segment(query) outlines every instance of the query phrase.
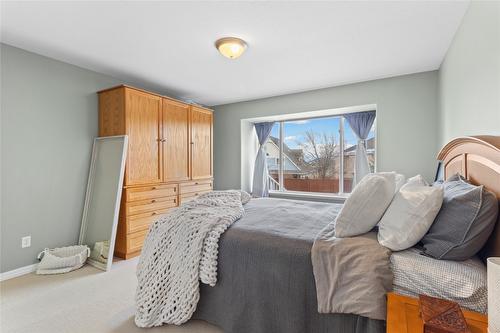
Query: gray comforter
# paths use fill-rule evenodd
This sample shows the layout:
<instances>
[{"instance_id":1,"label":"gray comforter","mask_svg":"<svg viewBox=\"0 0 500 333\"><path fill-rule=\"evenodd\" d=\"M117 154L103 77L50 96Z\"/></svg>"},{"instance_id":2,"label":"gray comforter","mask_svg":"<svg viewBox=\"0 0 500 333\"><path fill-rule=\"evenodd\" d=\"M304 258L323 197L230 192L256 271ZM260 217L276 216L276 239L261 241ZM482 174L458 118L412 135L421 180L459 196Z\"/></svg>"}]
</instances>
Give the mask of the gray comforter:
<instances>
[{"instance_id":1,"label":"gray comforter","mask_svg":"<svg viewBox=\"0 0 500 333\"><path fill-rule=\"evenodd\" d=\"M369 232L360 236L345 238L335 238L334 223L330 223L318 236L312 247L312 263L318 299L318 312L323 313L351 313L374 319L386 320L386 293L392 290L393 275L390 265L390 259L391 251L378 243L376 232Z\"/></svg>"},{"instance_id":2,"label":"gray comforter","mask_svg":"<svg viewBox=\"0 0 500 333\"><path fill-rule=\"evenodd\" d=\"M232 225L221 238L219 243L218 274L218 281L215 287L201 284L201 296L194 318L206 320L219 326L227 333L351 333L385 333L385 322L350 314L318 314L318 304L311 260L311 249L315 237L329 222L333 221L342 205L275 199L253 199L245 207L244 217Z\"/></svg>"}]
</instances>

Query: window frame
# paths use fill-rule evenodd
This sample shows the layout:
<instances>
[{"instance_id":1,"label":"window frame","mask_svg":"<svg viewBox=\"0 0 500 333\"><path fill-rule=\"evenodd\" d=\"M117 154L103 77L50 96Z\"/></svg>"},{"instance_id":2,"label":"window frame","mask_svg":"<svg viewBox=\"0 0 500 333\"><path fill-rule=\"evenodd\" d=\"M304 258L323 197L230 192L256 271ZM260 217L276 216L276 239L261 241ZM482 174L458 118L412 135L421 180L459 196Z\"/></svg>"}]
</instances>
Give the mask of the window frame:
<instances>
[{"instance_id":1,"label":"window frame","mask_svg":"<svg viewBox=\"0 0 500 333\"><path fill-rule=\"evenodd\" d=\"M296 118L292 117L275 121L279 124L279 159L278 182L279 190L269 190L270 196L277 197L288 197L300 199L303 198L307 198L322 201L332 201L330 199L342 201L349 196L351 192L344 192L344 161L345 139L344 134L345 130L345 126L349 126L346 122L344 115L352 112L344 112L342 113L335 113L309 117ZM284 188L284 151L283 147L284 143L284 123L289 122L304 120L318 119L320 118L339 118L339 143L341 154L339 154L339 192L335 193L321 192L291 191ZM377 154L378 150L377 119L377 115L373 125L375 142L374 161L374 172L377 172ZM358 112L365 112L374 111L377 113L376 107L365 111L354 111L351 113Z\"/></svg>"}]
</instances>

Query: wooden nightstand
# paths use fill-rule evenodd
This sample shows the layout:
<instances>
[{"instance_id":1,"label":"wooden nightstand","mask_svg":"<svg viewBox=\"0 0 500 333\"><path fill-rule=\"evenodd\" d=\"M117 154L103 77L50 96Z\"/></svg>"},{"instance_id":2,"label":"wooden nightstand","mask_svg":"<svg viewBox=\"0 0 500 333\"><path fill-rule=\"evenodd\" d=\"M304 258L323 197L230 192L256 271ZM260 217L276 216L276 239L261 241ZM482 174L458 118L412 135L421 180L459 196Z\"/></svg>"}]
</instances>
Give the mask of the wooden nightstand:
<instances>
[{"instance_id":1,"label":"wooden nightstand","mask_svg":"<svg viewBox=\"0 0 500 333\"><path fill-rule=\"evenodd\" d=\"M388 293L387 310L387 333L423 333L423 323L420 317L418 299L400 295L395 293ZM487 333L487 316L471 311L463 310L464 315L467 322L472 333Z\"/></svg>"}]
</instances>

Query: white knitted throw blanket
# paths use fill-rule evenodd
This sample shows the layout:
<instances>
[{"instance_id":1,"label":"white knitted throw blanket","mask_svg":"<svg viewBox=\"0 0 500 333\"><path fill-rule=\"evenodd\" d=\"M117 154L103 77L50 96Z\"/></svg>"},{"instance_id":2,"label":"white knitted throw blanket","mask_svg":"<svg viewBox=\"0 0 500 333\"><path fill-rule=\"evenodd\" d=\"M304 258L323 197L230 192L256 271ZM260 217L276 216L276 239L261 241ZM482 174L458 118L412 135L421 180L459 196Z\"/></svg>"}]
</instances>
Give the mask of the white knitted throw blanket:
<instances>
[{"instance_id":1,"label":"white knitted throw blanket","mask_svg":"<svg viewBox=\"0 0 500 333\"><path fill-rule=\"evenodd\" d=\"M247 202L250 196L246 192L234 191L215 191L200 195L197 199L188 202L158 220L151 226L143 247L137 270L138 285L136 293L136 311L135 322L138 327L146 327L159 326L165 324L174 324L179 325L189 320L196 309L199 298L199 281L214 286L217 280L218 241L221 235L232 223L241 218L244 212L242 201Z\"/></svg>"}]
</instances>

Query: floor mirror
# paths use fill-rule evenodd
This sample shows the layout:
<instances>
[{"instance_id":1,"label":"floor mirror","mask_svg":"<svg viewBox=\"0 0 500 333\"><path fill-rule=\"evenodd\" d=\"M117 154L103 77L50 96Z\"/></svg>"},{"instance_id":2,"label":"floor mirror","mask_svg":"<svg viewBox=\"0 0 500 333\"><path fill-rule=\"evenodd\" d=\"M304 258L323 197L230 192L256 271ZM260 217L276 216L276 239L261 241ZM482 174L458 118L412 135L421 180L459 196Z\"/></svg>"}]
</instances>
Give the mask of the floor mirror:
<instances>
[{"instance_id":1,"label":"floor mirror","mask_svg":"<svg viewBox=\"0 0 500 333\"><path fill-rule=\"evenodd\" d=\"M107 271L111 268L118 221L128 141L128 136L119 136L101 137L95 138L93 148L86 194L79 239L79 244L89 246L91 253L87 263L100 269Z\"/></svg>"}]
</instances>

